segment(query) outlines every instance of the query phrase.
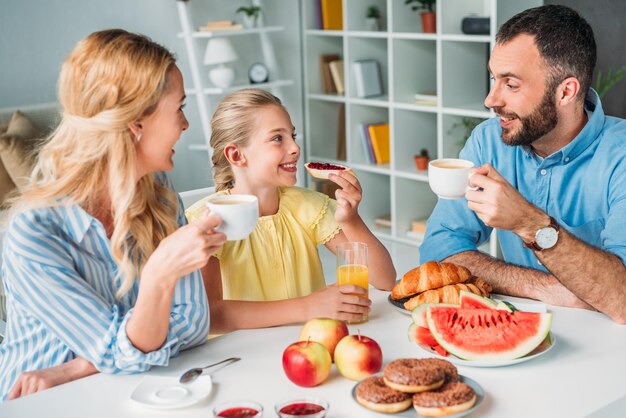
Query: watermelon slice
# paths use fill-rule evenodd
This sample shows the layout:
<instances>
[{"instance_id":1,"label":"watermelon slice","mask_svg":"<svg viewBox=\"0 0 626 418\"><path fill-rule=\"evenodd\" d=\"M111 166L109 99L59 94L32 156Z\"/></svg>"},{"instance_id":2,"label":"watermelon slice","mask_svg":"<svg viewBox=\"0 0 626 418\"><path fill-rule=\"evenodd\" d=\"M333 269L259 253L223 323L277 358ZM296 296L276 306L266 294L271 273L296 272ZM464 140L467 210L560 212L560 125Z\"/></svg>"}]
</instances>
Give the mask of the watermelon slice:
<instances>
[{"instance_id":1,"label":"watermelon slice","mask_svg":"<svg viewBox=\"0 0 626 418\"><path fill-rule=\"evenodd\" d=\"M519 310L512 304L510 302L501 300L497 304L496 309L500 310L504 310L510 312L514 312Z\"/></svg>"},{"instance_id":2,"label":"watermelon slice","mask_svg":"<svg viewBox=\"0 0 626 418\"><path fill-rule=\"evenodd\" d=\"M483 297L474 293L462 290L460 292L460 307L463 308L489 309L497 309L497 303L491 299Z\"/></svg>"},{"instance_id":3,"label":"watermelon slice","mask_svg":"<svg viewBox=\"0 0 626 418\"><path fill-rule=\"evenodd\" d=\"M462 359L474 360L498 361L515 359L524 356L535 349L546 337L549 333L552 317L551 313L519 312L511 313L503 310L462 308L432 306L427 309L427 321L431 332L436 342L449 352Z\"/></svg>"},{"instance_id":4,"label":"watermelon slice","mask_svg":"<svg viewBox=\"0 0 626 418\"><path fill-rule=\"evenodd\" d=\"M439 306L449 306L453 307L458 305L453 304L433 303L422 303L412 310L411 315L414 323L418 326L428 328L426 316L426 311L427 307L436 305Z\"/></svg>"},{"instance_id":5,"label":"watermelon slice","mask_svg":"<svg viewBox=\"0 0 626 418\"><path fill-rule=\"evenodd\" d=\"M408 336L409 340L417 344L426 345L428 346L442 356L447 356L448 354L445 349L439 345L432 335L429 329L424 327L419 326L413 323L411 323L408 329Z\"/></svg>"}]
</instances>

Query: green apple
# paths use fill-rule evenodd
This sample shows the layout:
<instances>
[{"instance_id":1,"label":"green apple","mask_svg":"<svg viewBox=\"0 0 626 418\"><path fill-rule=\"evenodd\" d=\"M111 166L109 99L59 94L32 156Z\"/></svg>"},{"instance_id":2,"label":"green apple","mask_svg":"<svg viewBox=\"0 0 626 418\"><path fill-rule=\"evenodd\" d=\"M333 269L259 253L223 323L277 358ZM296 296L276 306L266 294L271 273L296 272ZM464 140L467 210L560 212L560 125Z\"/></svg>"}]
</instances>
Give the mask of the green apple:
<instances>
[{"instance_id":1,"label":"green apple","mask_svg":"<svg viewBox=\"0 0 626 418\"><path fill-rule=\"evenodd\" d=\"M312 341L299 341L288 346L283 353L282 361L284 372L291 381L297 385L305 387L313 387L323 382L329 375L332 363L330 355L325 346L320 343Z\"/></svg>"},{"instance_id":2,"label":"green apple","mask_svg":"<svg viewBox=\"0 0 626 418\"><path fill-rule=\"evenodd\" d=\"M324 345L328 350L331 356L331 360L334 360L334 351L336 346L340 340L349 334L348 326L342 321L326 318L315 318L308 321L302 328L299 339L301 341L305 341L309 340L318 342Z\"/></svg>"},{"instance_id":3,"label":"green apple","mask_svg":"<svg viewBox=\"0 0 626 418\"><path fill-rule=\"evenodd\" d=\"M340 373L345 377L352 380L360 380L381 370L383 359L382 352L377 342L370 338L360 335L349 335L343 338L337 345L335 349L335 363Z\"/></svg>"}]
</instances>

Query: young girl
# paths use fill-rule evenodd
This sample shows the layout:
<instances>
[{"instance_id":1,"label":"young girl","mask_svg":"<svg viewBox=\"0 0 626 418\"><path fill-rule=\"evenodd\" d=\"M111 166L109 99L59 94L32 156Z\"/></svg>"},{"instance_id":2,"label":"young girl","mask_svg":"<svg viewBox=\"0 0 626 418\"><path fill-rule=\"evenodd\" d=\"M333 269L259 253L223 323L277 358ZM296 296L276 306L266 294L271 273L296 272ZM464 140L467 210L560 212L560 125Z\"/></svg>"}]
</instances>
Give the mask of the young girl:
<instances>
[{"instance_id":1,"label":"young girl","mask_svg":"<svg viewBox=\"0 0 626 418\"><path fill-rule=\"evenodd\" d=\"M200 269L226 239L211 230L219 225L219 217L203 215L191 225L187 225L178 198L163 172L173 169L173 147L188 124L182 109L185 96L182 76L170 51L144 37L119 30L108 30L92 34L78 44L63 64L59 82L59 96L64 119L41 151L28 188L14 203L4 245L2 274L7 297L8 318L6 339L0 346L0 400L13 399L99 371L107 373L142 372L156 365L166 365L180 350L205 342L209 329L208 309Z\"/></svg>"},{"instance_id":2,"label":"young girl","mask_svg":"<svg viewBox=\"0 0 626 418\"><path fill-rule=\"evenodd\" d=\"M252 194L258 196L260 218L256 228L246 240L228 241L203 270L211 314L211 333L220 333L243 328L265 327L304 321L314 317L327 317L351 321L361 321L369 311L370 302L364 289L353 285L326 287L317 246L323 244L334 253L338 244L348 241L359 241L368 244L370 282L379 289L392 289L396 275L389 253L370 231L358 214L357 209L362 197L360 183L352 174L331 175L330 179L342 188L336 192L337 202L323 194L294 186L300 149L295 140L295 129L287 112L278 98L263 90L245 89L226 96L218 106L211 122L214 175L217 194ZM186 213L189 220L196 219L204 209L208 196L190 207Z\"/></svg>"}]
</instances>

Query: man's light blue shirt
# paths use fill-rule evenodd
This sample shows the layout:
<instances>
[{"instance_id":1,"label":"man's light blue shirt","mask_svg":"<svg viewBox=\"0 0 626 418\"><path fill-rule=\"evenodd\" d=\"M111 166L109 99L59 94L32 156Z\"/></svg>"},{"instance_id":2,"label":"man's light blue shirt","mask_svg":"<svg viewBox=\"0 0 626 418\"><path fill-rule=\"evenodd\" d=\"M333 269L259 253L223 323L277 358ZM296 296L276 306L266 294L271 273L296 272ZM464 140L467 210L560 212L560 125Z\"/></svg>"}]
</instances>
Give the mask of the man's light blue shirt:
<instances>
[{"instance_id":1,"label":"man's light blue shirt","mask_svg":"<svg viewBox=\"0 0 626 418\"><path fill-rule=\"evenodd\" d=\"M489 162L528 201L556 219L560 226L579 239L593 246L616 255L626 264L626 120L604 115L599 97L592 89L584 106L590 119L577 137L562 149L545 158L538 157L529 147L505 145L502 140L499 118L493 118L482 123L474 129L459 157L473 161L476 167ZM484 224L467 205L467 200L463 198L455 200L439 200L427 224L426 236L420 250L420 262L439 260L461 252L473 250L488 239L492 229ZM512 232L498 230L497 234L505 262L546 271L532 251L524 247L520 238Z\"/></svg>"}]
</instances>

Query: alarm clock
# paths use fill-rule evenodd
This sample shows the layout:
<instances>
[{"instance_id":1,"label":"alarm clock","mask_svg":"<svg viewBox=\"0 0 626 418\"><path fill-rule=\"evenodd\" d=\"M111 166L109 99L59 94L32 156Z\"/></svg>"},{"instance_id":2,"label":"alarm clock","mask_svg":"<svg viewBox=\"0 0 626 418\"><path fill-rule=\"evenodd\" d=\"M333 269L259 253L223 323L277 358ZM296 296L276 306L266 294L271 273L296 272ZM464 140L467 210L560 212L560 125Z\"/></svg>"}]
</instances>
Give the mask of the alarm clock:
<instances>
[{"instance_id":1,"label":"alarm clock","mask_svg":"<svg viewBox=\"0 0 626 418\"><path fill-rule=\"evenodd\" d=\"M268 81L269 77L269 71L266 65L262 63L255 63L250 66L248 72L248 76L251 83L263 83Z\"/></svg>"}]
</instances>

